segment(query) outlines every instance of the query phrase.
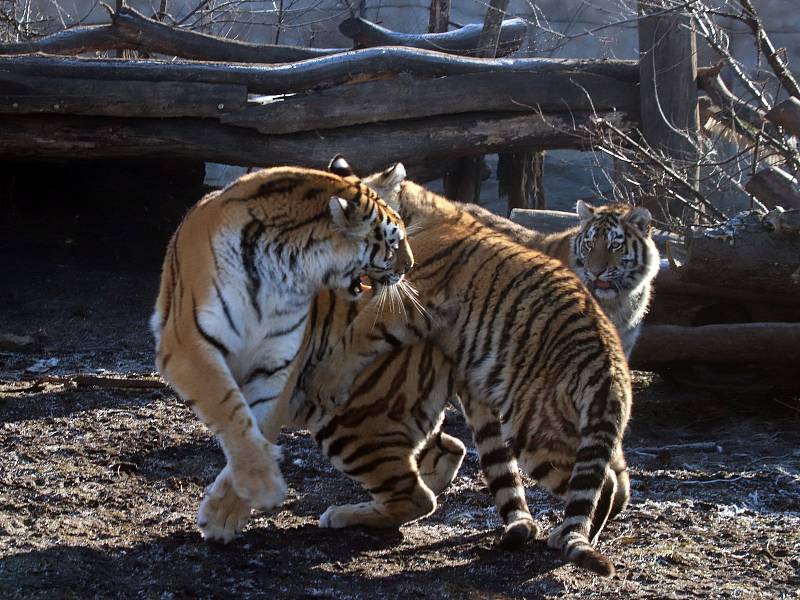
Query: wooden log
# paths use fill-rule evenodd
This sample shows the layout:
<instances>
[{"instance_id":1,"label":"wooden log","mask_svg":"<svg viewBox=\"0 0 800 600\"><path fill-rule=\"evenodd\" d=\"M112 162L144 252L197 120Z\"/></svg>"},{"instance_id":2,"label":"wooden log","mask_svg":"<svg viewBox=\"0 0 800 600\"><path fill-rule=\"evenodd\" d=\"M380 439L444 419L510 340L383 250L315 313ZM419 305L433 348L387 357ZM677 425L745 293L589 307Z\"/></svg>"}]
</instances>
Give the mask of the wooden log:
<instances>
[{"instance_id":1,"label":"wooden log","mask_svg":"<svg viewBox=\"0 0 800 600\"><path fill-rule=\"evenodd\" d=\"M786 208L800 208L800 185L791 175L782 169L772 166L758 171L748 182L745 187L746 191L754 196L769 209L774 209L777 205Z\"/></svg>"},{"instance_id":2,"label":"wooden log","mask_svg":"<svg viewBox=\"0 0 800 600\"><path fill-rule=\"evenodd\" d=\"M196 60L253 63L276 63L291 62L343 52L346 48L311 48L266 44L256 44L221 38L189 30L170 26L147 17L127 6L122 6L111 16L112 24L76 27L64 30L37 40L0 45L0 55L26 54L40 52L55 54L74 54L97 50L128 49L152 52Z\"/></svg>"},{"instance_id":3,"label":"wooden log","mask_svg":"<svg viewBox=\"0 0 800 600\"><path fill-rule=\"evenodd\" d=\"M678 274L682 280L726 287L737 287L753 289L765 293L785 294L800 297L800 287L791 277L800 263L800 237L787 233L773 232L762 223L760 216L753 212L737 216L718 228L713 229L694 227L686 237L687 258L684 265L679 269Z\"/></svg>"},{"instance_id":4,"label":"wooden log","mask_svg":"<svg viewBox=\"0 0 800 600\"><path fill-rule=\"evenodd\" d=\"M616 81L604 76L566 71L554 71L537 75L521 72L478 73L423 79L403 74L384 80L328 88L315 93L292 96L261 106L257 106L226 115L222 119L223 123L256 129L262 133L279 134L318 129L328 129L350 125L471 112L509 111L520 112L600 111L621 110L634 115L638 106L638 89L634 83Z\"/></svg>"},{"instance_id":5,"label":"wooden log","mask_svg":"<svg viewBox=\"0 0 800 600\"><path fill-rule=\"evenodd\" d=\"M696 148L691 139L699 131L696 48L696 42L691 15L679 10L663 10L669 3L662 0L639 1L639 10L644 16L639 20L640 78L640 110L643 135L649 146L671 158L673 162L673 168L678 168L693 188L697 189L699 180L699 168L695 166L697 162ZM680 218L683 212L683 206L678 200L666 203L669 214ZM648 207L655 216L661 214L660 207L664 204L653 198Z\"/></svg>"},{"instance_id":6,"label":"wooden log","mask_svg":"<svg viewBox=\"0 0 800 600\"><path fill-rule=\"evenodd\" d=\"M465 55L476 55L482 28L481 24L470 24L453 31L437 33L419 34L408 34L392 31L360 17L355 17L343 21L339 27L340 33L353 40L356 48L363 48L379 46L402 46ZM524 19L515 18L502 21L497 46L497 56L504 56L519 49L528 29Z\"/></svg>"},{"instance_id":7,"label":"wooden log","mask_svg":"<svg viewBox=\"0 0 800 600\"><path fill-rule=\"evenodd\" d=\"M413 165L432 160L444 160L460 155L477 155L505 150L568 148L587 148L592 141L584 134L594 120L592 115L566 114L550 114L546 116L489 113L459 115L328 130L324 136L310 133L276 136L266 136L252 130L224 125L210 119L123 119L50 115L0 117L0 158L78 159L134 157L163 157L190 158L248 166L295 164L324 168L334 154L342 153L358 172L369 172L399 161ZM600 114L627 130L633 126L621 113Z\"/></svg>"},{"instance_id":8,"label":"wooden log","mask_svg":"<svg viewBox=\"0 0 800 600\"><path fill-rule=\"evenodd\" d=\"M630 61L603 61L576 59L507 58L501 59L484 59L456 56L426 50L393 47L389 48L372 48L285 64L269 66L146 60L98 59L70 57L54 57L38 55L0 56L0 71L12 71L20 75L122 81L178 81L216 83L232 83L247 86L250 93L279 94L304 91L359 80L374 79L394 73L411 73L421 77L439 77L469 73L506 72L526 72L540 76L545 73L571 71L601 75L625 82L637 82L638 75L635 63Z\"/></svg>"},{"instance_id":9,"label":"wooden log","mask_svg":"<svg viewBox=\"0 0 800 600\"><path fill-rule=\"evenodd\" d=\"M241 85L175 82L121 81L90 80L26 76L0 70L0 114L34 114L39 113L139 117L218 117L226 112L241 110L247 106L247 88Z\"/></svg>"},{"instance_id":10,"label":"wooden log","mask_svg":"<svg viewBox=\"0 0 800 600\"><path fill-rule=\"evenodd\" d=\"M579 225L579 219L576 213L572 212L549 210L532 210L516 208L511 211L510 220L522 226L544 233L554 233L570 229Z\"/></svg>"},{"instance_id":11,"label":"wooden log","mask_svg":"<svg viewBox=\"0 0 800 600\"><path fill-rule=\"evenodd\" d=\"M737 363L800 364L800 323L761 322L711 325L696 327L687 327L672 325L653 325L645 326L631 357L631 367L640 369L678 361L731 362Z\"/></svg>"},{"instance_id":12,"label":"wooden log","mask_svg":"<svg viewBox=\"0 0 800 600\"><path fill-rule=\"evenodd\" d=\"M771 110L766 113L765 118L771 122L782 127L793 136L800 137L800 99L792 97L774 106Z\"/></svg>"}]
</instances>

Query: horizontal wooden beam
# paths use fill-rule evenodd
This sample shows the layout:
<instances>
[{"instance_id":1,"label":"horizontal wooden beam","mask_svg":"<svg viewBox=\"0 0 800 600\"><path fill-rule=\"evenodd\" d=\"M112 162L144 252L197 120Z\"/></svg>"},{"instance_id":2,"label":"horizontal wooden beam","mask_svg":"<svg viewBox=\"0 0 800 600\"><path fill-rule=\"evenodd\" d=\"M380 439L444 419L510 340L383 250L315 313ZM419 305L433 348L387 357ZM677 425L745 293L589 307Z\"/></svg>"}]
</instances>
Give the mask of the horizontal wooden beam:
<instances>
[{"instance_id":1,"label":"horizontal wooden beam","mask_svg":"<svg viewBox=\"0 0 800 600\"><path fill-rule=\"evenodd\" d=\"M101 59L32 55L0 56L0 70L28 76L86 79L102 79L112 81L179 81L246 85L250 93L275 94L301 92L342 83L375 79L391 74L410 73L420 77L439 77L469 73L508 72L524 72L539 76L555 71L572 71L576 73L601 75L621 82L636 83L639 75L635 62L568 59L519 58L485 59L456 56L426 50L392 47L366 49L290 63L270 66L147 60Z\"/></svg>"},{"instance_id":2,"label":"horizontal wooden beam","mask_svg":"<svg viewBox=\"0 0 800 600\"><path fill-rule=\"evenodd\" d=\"M632 368L645 368L673 362L686 361L748 363L770 363L800 364L800 323L761 322L709 325L694 327L667 325L650 325L644 327L631 357Z\"/></svg>"},{"instance_id":3,"label":"horizontal wooden beam","mask_svg":"<svg viewBox=\"0 0 800 600\"><path fill-rule=\"evenodd\" d=\"M360 17L355 17L343 21L339 27L341 33L354 41L357 48L381 46L404 46L457 54L476 55L483 24L469 24L455 30L441 33L415 34L400 33L383 27ZM502 21L497 52L498 57L506 55L519 49L527 31L527 25L523 19L515 18Z\"/></svg>"},{"instance_id":4,"label":"horizontal wooden beam","mask_svg":"<svg viewBox=\"0 0 800 600\"><path fill-rule=\"evenodd\" d=\"M328 130L323 137L315 133L269 136L247 129L224 125L209 119L125 119L47 115L0 117L0 158L77 159L138 157L163 157L190 158L248 166L267 166L281 164L298 164L323 168L334 154L342 153L358 172L369 172L399 161L416 165L432 160L444 160L461 155L478 155L504 150L582 148L591 143L584 132L592 126L594 116L586 114L517 115L482 113L383 123ZM601 118L612 120L621 128L632 128L621 113L601 114Z\"/></svg>"},{"instance_id":5,"label":"horizontal wooden beam","mask_svg":"<svg viewBox=\"0 0 800 600\"><path fill-rule=\"evenodd\" d=\"M246 87L240 85L178 82L118 81L74 79L26 76L0 70L0 114L57 114L144 117L218 117L226 112L242 110L246 107L248 95Z\"/></svg>"},{"instance_id":6,"label":"horizontal wooden beam","mask_svg":"<svg viewBox=\"0 0 800 600\"><path fill-rule=\"evenodd\" d=\"M515 112L579 112L620 110L634 116L638 110L638 88L634 83L612 79L607 76L578 72L567 68L538 74L523 72L500 72L474 73L435 78L419 78L404 74L378 81L332 87L315 93L294 96L227 115L221 120L225 123L256 129L262 133L279 134L360 124L472 112L510 111Z\"/></svg>"},{"instance_id":7,"label":"horizontal wooden beam","mask_svg":"<svg viewBox=\"0 0 800 600\"><path fill-rule=\"evenodd\" d=\"M177 27L173 27L149 18L129 7L124 6L111 16L112 24L72 27L37 40L0 45L0 55L26 54L40 52L54 54L76 54L89 51L120 49L128 49L158 53L195 60L252 63L280 63L297 61L347 51L347 48L313 48L266 44L256 44L217 37Z\"/></svg>"}]
</instances>

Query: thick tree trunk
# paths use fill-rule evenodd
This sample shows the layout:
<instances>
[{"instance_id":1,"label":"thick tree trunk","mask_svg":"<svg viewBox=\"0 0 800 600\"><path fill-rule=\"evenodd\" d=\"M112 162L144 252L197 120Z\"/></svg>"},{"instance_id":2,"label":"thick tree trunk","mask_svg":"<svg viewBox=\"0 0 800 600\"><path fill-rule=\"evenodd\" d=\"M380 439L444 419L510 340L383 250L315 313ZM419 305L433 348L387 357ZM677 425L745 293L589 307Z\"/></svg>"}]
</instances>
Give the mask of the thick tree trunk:
<instances>
[{"instance_id":1,"label":"thick tree trunk","mask_svg":"<svg viewBox=\"0 0 800 600\"><path fill-rule=\"evenodd\" d=\"M645 140L653 149L669 157L673 167L685 176L687 182L696 190L699 184L699 171L696 148L692 140L696 137L699 127L697 79L696 44L691 15L683 12L664 10L669 3L659 0L639 1L641 17L639 21L640 83L640 103L642 130ZM666 204L670 217L683 217L691 222L695 213L683 215L683 205L674 201ZM647 202L652 213L661 219L662 202L658 202L659 190L654 188Z\"/></svg>"}]
</instances>

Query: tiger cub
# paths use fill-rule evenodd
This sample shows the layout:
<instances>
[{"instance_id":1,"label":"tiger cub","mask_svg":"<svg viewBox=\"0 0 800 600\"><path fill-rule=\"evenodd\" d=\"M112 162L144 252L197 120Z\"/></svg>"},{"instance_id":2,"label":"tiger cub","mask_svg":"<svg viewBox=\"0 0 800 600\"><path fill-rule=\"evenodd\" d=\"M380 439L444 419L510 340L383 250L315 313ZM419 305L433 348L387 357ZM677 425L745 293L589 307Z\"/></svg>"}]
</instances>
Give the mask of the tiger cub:
<instances>
[{"instance_id":1,"label":"tiger cub","mask_svg":"<svg viewBox=\"0 0 800 600\"><path fill-rule=\"evenodd\" d=\"M396 212L355 176L343 177L329 172L280 166L246 175L221 191L207 195L187 213L169 243L163 265L160 291L150 325L156 339L156 366L164 377L220 441L228 463L207 492L198 514L198 524L205 539L226 539L225 518L215 500L230 488L251 507L270 508L282 502L286 489L270 443L277 436L286 407L277 402L301 345L309 312L318 293L325 288L345 288L358 293L360 276L366 275L386 286L398 283L414 263L403 223Z\"/></svg>"},{"instance_id":2,"label":"tiger cub","mask_svg":"<svg viewBox=\"0 0 800 600\"><path fill-rule=\"evenodd\" d=\"M539 533L526 504L517 464L540 484L566 499L565 519L547 541L573 563L608 577L615 571L612 563L592 546L608 519L620 511L627 500L627 472L621 444L631 405L631 387L626 358L614 327L574 273L557 261L512 240L448 200L406 180L394 198L384 194L414 231L411 236L418 264L407 280L417 288L423 312L409 303L404 313L379 313L378 303L370 302L358 313L335 349L309 375L310 383L300 382L311 394L308 417L313 422L314 411L330 412L330 402L339 406L323 427L313 427L317 441L338 467L354 479L371 472L375 483L365 484L374 502L330 507L320 521L331 527L384 524L395 500L419 502L419 513L431 510L430 490L414 467L414 437L407 435L421 414L441 413L449 396L441 377L453 377L475 439L483 469L498 510L506 523L505 542L519 543ZM410 369L403 364L392 371L398 375L383 392L393 399L388 405L357 399L386 372L385 363L402 361L429 348L432 341L448 361L436 365L438 391L434 386L425 399L405 396L402 379ZM406 431L376 428L369 442L346 428L383 411L383 421L405 421ZM364 180L381 190L381 180Z\"/></svg>"},{"instance_id":3,"label":"tiger cub","mask_svg":"<svg viewBox=\"0 0 800 600\"><path fill-rule=\"evenodd\" d=\"M543 234L516 224L476 205L462 204L461 208L497 231L501 231L522 245L539 250L560 260L571 267L591 292L617 329L628 360L638 338L651 298L653 282L658 272L660 260L658 250L651 236L651 214L646 208L619 203L596 207L579 200L576 207L580 222L578 226L562 232Z\"/></svg>"}]
</instances>

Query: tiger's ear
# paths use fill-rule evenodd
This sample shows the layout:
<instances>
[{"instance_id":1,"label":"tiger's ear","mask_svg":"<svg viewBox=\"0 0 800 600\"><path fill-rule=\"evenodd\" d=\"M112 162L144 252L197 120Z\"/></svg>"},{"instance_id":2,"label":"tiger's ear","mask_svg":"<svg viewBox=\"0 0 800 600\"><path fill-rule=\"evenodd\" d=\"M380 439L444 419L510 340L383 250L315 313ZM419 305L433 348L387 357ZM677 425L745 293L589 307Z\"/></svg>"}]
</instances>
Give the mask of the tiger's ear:
<instances>
[{"instance_id":1,"label":"tiger's ear","mask_svg":"<svg viewBox=\"0 0 800 600\"><path fill-rule=\"evenodd\" d=\"M329 208L332 220L337 227L346 232L350 227L350 218L354 211L354 204L345 199L338 196L332 196L329 201Z\"/></svg>"},{"instance_id":2,"label":"tiger's ear","mask_svg":"<svg viewBox=\"0 0 800 600\"><path fill-rule=\"evenodd\" d=\"M593 206L587 203L582 200L578 200L576 204L576 211L579 218L582 223L586 222L592 219L595 213L595 210Z\"/></svg>"},{"instance_id":3,"label":"tiger's ear","mask_svg":"<svg viewBox=\"0 0 800 600\"><path fill-rule=\"evenodd\" d=\"M343 177L353 176L354 173L348 162L339 153L329 162L328 171L340 176Z\"/></svg>"},{"instance_id":4,"label":"tiger's ear","mask_svg":"<svg viewBox=\"0 0 800 600\"><path fill-rule=\"evenodd\" d=\"M398 162L381 173L381 187L390 190L395 193L399 192L400 186L407 176L406 170L404 166L401 162Z\"/></svg>"},{"instance_id":5,"label":"tiger's ear","mask_svg":"<svg viewBox=\"0 0 800 600\"><path fill-rule=\"evenodd\" d=\"M625 221L635 227L644 234L649 234L652 217L650 212L647 208L640 206L632 207L629 213L625 217Z\"/></svg>"}]
</instances>

